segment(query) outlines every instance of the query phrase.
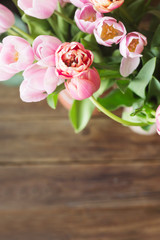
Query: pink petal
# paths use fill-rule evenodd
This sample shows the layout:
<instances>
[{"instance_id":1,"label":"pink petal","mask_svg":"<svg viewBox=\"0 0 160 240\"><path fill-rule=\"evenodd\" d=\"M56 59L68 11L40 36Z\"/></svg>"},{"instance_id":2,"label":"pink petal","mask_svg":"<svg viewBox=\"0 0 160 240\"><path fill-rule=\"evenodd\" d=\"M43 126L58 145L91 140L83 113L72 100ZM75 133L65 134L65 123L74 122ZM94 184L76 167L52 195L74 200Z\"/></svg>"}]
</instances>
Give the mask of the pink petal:
<instances>
[{"instance_id":1,"label":"pink petal","mask_svg":"<svg viewBox=\"0 0 160 240\"><path fill-rule=\"evenodd\" d=\"M124 77L126 77L130 75L138 66L140 62L140 58L139 57L133 58L125 58L123 57L121 62L120 71L121 75Z\"/></svg>"}]
</instances>

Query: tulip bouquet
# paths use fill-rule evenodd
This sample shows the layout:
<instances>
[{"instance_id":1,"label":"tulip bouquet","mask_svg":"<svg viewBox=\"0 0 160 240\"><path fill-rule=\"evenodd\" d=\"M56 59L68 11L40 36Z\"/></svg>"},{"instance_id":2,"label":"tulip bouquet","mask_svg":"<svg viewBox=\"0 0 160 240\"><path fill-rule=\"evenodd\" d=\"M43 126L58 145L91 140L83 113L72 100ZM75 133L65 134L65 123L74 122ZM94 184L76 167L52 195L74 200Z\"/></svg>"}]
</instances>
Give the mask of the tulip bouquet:
<instances>
[{"instance_id":1,"label":"tulip bouquet","mask_svg":"<svg viewBox=\"0 0 160 240\"><path fill-rule=\"evenodd\" d=\"M0 32L1 36L0 51L0 81L4 81L8 84L14 84L18 81L20 85L20 98L25 102L37 102L46 99L50 107L55 109L57 105L58 97L65 93L71 101L69 116L72 124L76 132L81 131L87 124L93 112L95 107L109 117L125 126L140 126L147 132L153 124L157 126L157 131L160 135L160 38L160 6L153 1L149 0L46 0L13 0L14 3L19 13L14 15L7 7L0 4ZM121 118L112 112L120 107L127 107L130 111L123 111Z\"/></svg>"}]
</instances>

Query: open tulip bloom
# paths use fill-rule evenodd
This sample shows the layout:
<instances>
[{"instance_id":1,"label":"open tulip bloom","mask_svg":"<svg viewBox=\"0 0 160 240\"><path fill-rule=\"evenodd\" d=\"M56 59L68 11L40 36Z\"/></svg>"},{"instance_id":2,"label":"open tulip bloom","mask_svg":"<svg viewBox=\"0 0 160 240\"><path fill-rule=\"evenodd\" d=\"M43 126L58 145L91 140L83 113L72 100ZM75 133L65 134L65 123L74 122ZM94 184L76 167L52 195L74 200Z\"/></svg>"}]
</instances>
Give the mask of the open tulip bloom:
<instances>
[{"instance_id":1,"label":"open tulip bloom","mask_svg":"<svg viewBox=\"0 0 160 240\"><path fill-rule=\"evenodd\" d=\"M24 0L13 1L20 13L16 15L4 5L0 4L0 81L14 86L18 77L20 84L20 98L25 102L37 102L46 99L48 104L51 108L56 109L58 96L67 93L71 100L70 112L69 116L72 124L76 132L80 132L87 124L93 112L95 107L109 117L119 123L126 126L138 126L147 132L155 124L157 128L157 132L160 136L160 23L160 4L151 5L153 1L147 0L142 1L136 0L132 1L128 0L32 0L28 1ZM113 111L123 107L130 110L123 112L121 117L114 114Z\"/></svg>"}]
</instances>

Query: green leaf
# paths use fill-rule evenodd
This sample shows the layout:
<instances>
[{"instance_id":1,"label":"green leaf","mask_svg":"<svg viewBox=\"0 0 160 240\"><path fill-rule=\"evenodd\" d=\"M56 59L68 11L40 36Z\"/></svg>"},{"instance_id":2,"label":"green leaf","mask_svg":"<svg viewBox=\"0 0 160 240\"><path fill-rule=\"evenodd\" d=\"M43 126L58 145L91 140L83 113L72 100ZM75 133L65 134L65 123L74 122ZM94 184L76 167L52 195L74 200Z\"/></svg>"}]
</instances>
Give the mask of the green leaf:
<instances>
[{"instance_id":1,"label":"green leaf","mask_svg":"<svg viewBox=\"0 0 160 240\"><path fill-rule=\"evenodd\" d=\"M160 103L160 83L154 76L150 82L148 90L147 98L149 99L153 97L156 97L157 98L159 103Z\"/></svg>"},{"instance_id":2,"label":"green leaf","mask_svg":"<svg viewBox=\"0 0 160 240\"><path fill-rule=\"evenodd\" d=\"M123 78L125 79L120 79L116 81L116 83L118 87L122 93L125 93L127 89L130 82L130 79Z\"/></svg>"},{"instance_id":3,"label":"green leaf","mask_svg":"<svg viewBox=\"0 0 160 240\"><path fill-rule=\"evenodd\" d=\"M121 107L128 106L126 107L132 106L132 104L138 99L134 98L134 97L132 92L128 89L126 91L124 95L119 89L115 89L106 96L107 97L102 98L98 98L98 101L106 108L111 111L118 109L120 107Z\"/></svg>"},{"instance_id":4,"label":"green leaf","mask_svg":"<svg viewBox=\"0 0 160 240\"><path fill-rule=\"evenodd\" d=\"M22 72L20 72L18 73L8 80L6 81L0 82L4 85L11 86L19 86L23 80L24 79L22 75Z\"/></svg>"},{"instance_id":5,"label":"green leaf","mask_svg":"<svg viewBox=\"0 0 160 240\"><path fill-rule=\"evenodd\" d=\"M136 22L138 22L140 19L143 13L145 5L146 0L134 0L128 7L128 9L127 7L128 12L134 20Z\"/></svg>"},{"instance_id":6,"label":"green leaf","mask_svg":"<svg viewBox=\"0 0 160 240\"><path fill-rule=\"evenodd\" d=\"M155 16L159 19L160 19L160 10L157 10L153 9L155 10L151 10L147 12Z\"/></svg>"},{"instance_id":7,"label":"green leaf","mask_svg":"<svg viewBox=\"0 0 160 240\"><path fill-rule=\"evenodd\" d=\"M48 95L47 100L48 105L53 109L56 109L57 104L58 100L58 94L57 94L51 93L53 94Z\"/></svg>"},{"instance_id":8,"label":"green leaf","mask_svg":"<svg viewBox=\"0 0 160 240\"><path fill-rule=\"evenodd\" d=\"M151 48L157 47L160 46L160 24L159 24L156 30L156 31L153 36L151 44Z\"/></svg>"},{"instance_id":9,"label":"green leaf","mask_svg":"<svg viewBox=\"0 0 160 240\"><path fill-rule=\"evenodd\" d=\"M141 98L145 98L145 90L149 82L152 78L152 76L154 72L156 64L156 58L153 58L147 62L143 67L138 74L135 79L133 79L129 85L129 89L130 89Z\"/></svg>"},{"instance_id":10,"label":"green leaf","mask_svg":"<svg viewBox=\"0 0 160 240\"><path fill-rule=\"evenodd\" d=\"M34 36L34 38L40 35L53 35L51 31L50 25L47 20L42 19L38 19L27 15L25 13L22 17L22 20L28 25L29 31L33 38Z\"/></svg>"},{"instance_id":11,"label":"green leaf","mask_svg":"<svg viewBox=\"0 0 160 240\"><path fill-rule=\"evenodd\" d=\"M81 101L76 100L74 101L71 109L69 113L70 120L74 128L76 133L78 133L83 130L86 126L92 115L94 109L94 105L92 103L89 99L85 99Z\"/></svg>"}]
</instances>

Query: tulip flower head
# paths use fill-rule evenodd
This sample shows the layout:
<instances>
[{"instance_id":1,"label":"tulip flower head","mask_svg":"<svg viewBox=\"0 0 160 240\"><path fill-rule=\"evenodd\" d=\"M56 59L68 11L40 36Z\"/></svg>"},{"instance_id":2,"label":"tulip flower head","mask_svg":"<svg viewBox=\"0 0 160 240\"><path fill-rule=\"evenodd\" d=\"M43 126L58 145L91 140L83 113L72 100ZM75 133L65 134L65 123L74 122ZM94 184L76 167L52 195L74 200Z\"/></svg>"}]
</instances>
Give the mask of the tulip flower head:
<instances>
[{"instance_id":1,"label":"tulip flower head","mask_svg":"<svg viewBox=\"0 0 160 240\"><path fill-rule=\"evenodd\" d=\"M25 13L26 14L33 17L41 19L46 19L50 17L53 13L54 11L57 7L58 0L28 0L18 0L18 4L19 8L21 8Z\"/></svg>"},{"instance_id":2,"label":"tulip flower head","mask_svg":"<svg viewBox=\"0 0 160 240\"><path fill-rule=\"evenodd\" d=\"M147 44L147 40L145 36L140 33L136 32L131 32L124 37L120 43L120 52L123 57L121 62L120 71L122 76L126 77L134 71L138 66L140 62L140 57L143 55L141 54L144 48Z\"/></svg>"},{"instance_id":3,"label":"tulip flower head","mask_svg":"<svg viewBox=\"0 0 160 240\"><path fill-rule=\"evenodd\" d=\"M30 65L33 63L34 59L34 54L32 49L29 43L24 39L20 37L14 36L8 36L6 37L5 37L0 45L0 81L8 80L10 78L17 73L24 70Z\"/></svg>"},{"instance_id":4,"label":"tulip flower head","mask_svg":"<svg viewBox=\"0 0 160 240\"><path fill-rule=\"evenodd\" d=\"M118 44L123 38L126 34L126 30L122 22L117 22L117 20L111 17L104 17L100 19L99 19L96 24L94 31L94 34L96 39L98 43L105 46L110 47L113 45L111 44Z\"/></svg>"},{"instance_id":5,"label":"tulip flower head","mask_svg":"<svg viewBox=\"0 0 160 240\"><path fill-rule=\"evenodd\" d=\"M93 61L93 53L90 51L85 49L83 45L81 43L77 42L73 42L69 43L68 42L61 44L57 50L55 55L56 59L56 63L57 73L60 77L70 79L75 76L89 68Z\"/></svg>"},{"instance_id":6,"label":"tulip flower head","mask_svg":"<svg viewBox=\"0 0 160 240\"><path fill-rule=\"evenodd\" d=\"M59 78L57 76L55 71L55 67L47 67L41 66L36 63L27 68L24 72L23 75L24 79L20 86L20 96L23 102L36 102L40 101L44 99L51 93L55 90L58 84L61 83Z\"/></svg>"},{"instance_id":7,"label":"tulip flower head","mask_svg":"<svg viewBox=\"0 0 160 240\"><path fill-rule=\"evenodd\" d=\"M103 15L95 10L91 4L86 4L81 10L79 9L78 8L75 14L75 21L77 25L81 31L86 32L90 34L92 34L95 27L95 24L97 20L103 17Z\"/></svg>"},{"instance_id":8,"label":"tulip flower head","mask_svg":"<svg viewBox=\"0 0 160 240\"><path fill-rule=\"evenodd\" d=\"M13 13L6 7L4 5L0 4L0 34L5 32L14 24L15 20Z\"/></svg>"},{"instance_id":9,"label":"tulip flower head","mask_svg":"<svg viewBox=\"0 0 160 240\"><path fill-rule=\"evenodd\" d=\"M86 4L90 2L90 0L70 0L71 3L77 7L81 8L86 5Z\"/></svg>"},{"instance_id":10,"label":"tulip flower head","mask_svg":"<svg viewBox=\"0 0 160 240\"><path fill-rule=\"evenodd\" d=\"M91 4L92 3L96 10L102 13L106 13L110 12L119 7L124 3L124 0L90 0Z\"/></svg>"},{"instance_id":11,"label":"tulip flower head","mask_svg":"<svg viewBox=\"0 0 160 240\"><path fill-rule=\"evenodd\" d=\"M39 35L33 42L33 50L37 61L38 60L38 65L51 66L55 66L55 53L57 49L61 44L62 42L57 38L52 36L44 35Z\"/></svg>"},{"instance_id":12,"label":"tulip flower head","mask_svg":"<svg viewBox=\"0 0 160 240\"><path fill-rule=\"evenodd\" d=\"M80 73L77 77L73 77L72 79L67 80L67 82L65 82L65 86L69 93L72 98L78 100L82 100L88 98L93 95L93 93L97 91L99 89L100 85L100 78L98 73L96 69L94 67L93 69L89 69Z\"/></svg>"}]
</instances>

